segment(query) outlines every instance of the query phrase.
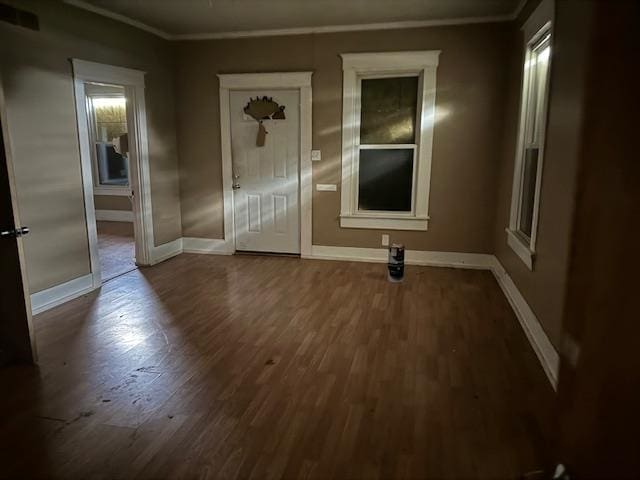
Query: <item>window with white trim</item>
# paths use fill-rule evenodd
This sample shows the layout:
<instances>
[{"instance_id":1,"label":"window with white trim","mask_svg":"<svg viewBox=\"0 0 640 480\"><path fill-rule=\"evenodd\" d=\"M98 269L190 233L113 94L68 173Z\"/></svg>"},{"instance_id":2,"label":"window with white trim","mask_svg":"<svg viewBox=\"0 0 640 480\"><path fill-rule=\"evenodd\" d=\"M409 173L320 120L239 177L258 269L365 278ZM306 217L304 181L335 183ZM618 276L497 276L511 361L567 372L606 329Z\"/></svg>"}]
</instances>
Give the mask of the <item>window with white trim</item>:
<instances>
[{"instance_id":1,"label":"window with white trim","mask_svg":"<svg viewBox=\"0 0 640 480\"><path fill-rule=\"evenodd\" d=\"M435 116L436 75L439 51L352 54L343 54L343 150L342 161L341 226L349 228L373 228L407 230L427 230L433 129Z\"/></svg>"},{"instance_id":2,"label":"window with white trim","mask_svg":"<svg viewBox=\"0 0 640 480\"><path fill-rule=\"evenodd\" d=\"M87 110L90 141L92 145L91 153L93 165L94 193L98 195L130 195L129 166L127 105L124 88L115 86L102 86L86 83L85 87L93 93L87 93Z\"/></svg>"},{"instance_id":3,"label":"window with white trim","mask_svg":"<svg viewBox=\"0 0 640 480\"><path fill-rule=\"evenodd\" d=\"M547 16L545 23L538 29L541 17L539 11L525 27L525 33L530 32L526 37L521 98L521 105L518 135L518 144L515 159L510 221L507 231L507 243L529 268L533 270L537 232L545 138L549 85L552 35L551 30L551 21ZM539 23L536 27L535 20Z\"/></svg>"}]
</instances>

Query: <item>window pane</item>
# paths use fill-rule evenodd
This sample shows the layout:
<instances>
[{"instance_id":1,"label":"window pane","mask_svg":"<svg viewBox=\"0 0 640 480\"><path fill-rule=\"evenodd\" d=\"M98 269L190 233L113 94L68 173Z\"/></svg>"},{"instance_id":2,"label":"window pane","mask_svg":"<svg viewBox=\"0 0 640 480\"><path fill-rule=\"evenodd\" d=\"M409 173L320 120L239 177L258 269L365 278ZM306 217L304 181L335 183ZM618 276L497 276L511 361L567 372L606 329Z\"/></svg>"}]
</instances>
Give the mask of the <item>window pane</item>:
<instances>
[{"instance_id":1,"label":"window pane","mask_svg":"<svg viewBox=\"0 0 640 480\"><path fill-rule=\"evenodd\" d=\"M536 68L536 59L533 54L531 58L526 66L529 70L527 77L527 81L526 85L527 89L525 93L526 97L525 112L525 142L529 145L535 143L535 130L536 108L537 103L536 98L537 90L536 85L537 75L535 74Z\"/></svg>"},{"instance_id":2,"label":"window pane","mask_svg":"<svg viewBox=\"0 0 640 480\"><path fill-rule=\"evenodd\" d=\"M539 148L531 148L525 150L525 154L524 158L521 202L520 207L519 231L531 238L534 204L536 180L537 174L538 156Z\"/></svg>"},{"instance_id":3,"label":"window pane","mask_svg":"<svg viewBox=\"0 0 640 480\"><path fill-rule=\"evenodd\" d=\"M413 161L414 149L361 149L359 164L359 210L400 211L411 212Z\"/></svg>"},{"instance_id":4,"label":"window pane","mask_svg":"<svg viewBox=\"0 0 640 480\"><path fill-rule=\"evenodd\" d=\"M547 81L548 63L550 51L549 44L536 50L535 59L536 57L535 81L537 92L536 91L535 119L534 136L536 141L539 141L542 135L542 126L544 123L542 116L544 109L544 101L546 97Z\"/></svg>"},{"instance_id":5,"label":"window pane","mask_svg":"<svg viewBox=\"0 0 640 480\"><path fill-rule=\"evenodd\" d=\"M549 63L550 49L549 37L546 37L538 43L530 47L530 56L525 68L528 80L528 89L526 93L526 130L525 140L529 145L538 144L542 134L544 103L546 97L547 81L547 75Z\"/></svg>"},{"instance_id":6,"label":"window pane","mask_svg":"<svg viewBox=\"0 0 640 480\"><path fill-rule=\"evenodd\" d=\"M99 183L101 185L107 185L128 186L128 160L125 156L118 153L112 144L105 142L96 142L96 148Z\"/></svg>"},{"instance_id":7,"label":"window pane","mask_svg":"<svg viewBox=\"0 0 640 480\"><path fill-rule=\"evenodd\" d=\"M418 77L398 77L396 78L362 79L361 88L361 111L360 144L414 144L418 88Z\"/></svg>"},{"instance_id":8,"label":"window pane","mask_svg":"<svg viewBox=\"0 0 640 480\"><path fill-rule=\"evenodd\" d=\"M128 158L128 145L126 111L126 100L124 96L92 96L91 100L95 118L96 152L98 181L99 185L108 185L127 186L129 177Z\"/></svg>"},{"instance_id":9,"label":"window pane","mask_svg":"<svg viewBox=\"0 0 640 480\"><path fill-rule=\"evenodd\" d=\"M113 139L127 132L126 113L126 102L124 97L93 97L93 106L95 114L96 126L96 135L98 141L109 142Z\"/></svg>"}]
</instances>

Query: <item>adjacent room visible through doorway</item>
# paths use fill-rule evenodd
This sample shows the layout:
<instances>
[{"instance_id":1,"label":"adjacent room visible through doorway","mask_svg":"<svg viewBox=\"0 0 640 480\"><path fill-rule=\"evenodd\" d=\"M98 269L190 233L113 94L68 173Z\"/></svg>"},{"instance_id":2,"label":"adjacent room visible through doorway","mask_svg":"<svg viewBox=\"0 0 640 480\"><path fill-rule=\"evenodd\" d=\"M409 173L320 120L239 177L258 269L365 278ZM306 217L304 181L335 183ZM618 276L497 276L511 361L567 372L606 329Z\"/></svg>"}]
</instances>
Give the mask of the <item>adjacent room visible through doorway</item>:
<instances>
[{"instance_id":1,"label":"adjacent room visible through doorway","mask_svg":"<svg viewBox=\"0 0 640 480\"><path fill-rule=\"evenodd\" d=\"M133 270L137 268L135 262L135 244L133 228L133 224L129 222L98 221L97 225L99 252L102 276L103 282Z\"/></svg>"},{"instance_id":2,"label":"adjacent room visible through doorway","mask_svg":"<svg viewBox=\"0 0 640 480\"><path fill-rule=\"evenodd\" d=\"M127 117L127 102L124 88L120 86L92 83L86 83L85 88L88 119L88 131L92 160L92 171L95 214L98 238L98 248L101 271L101 278L103 282L135 269L135 238L131 195L129 157L129 137Z\"/></svg>"}]
</instances>

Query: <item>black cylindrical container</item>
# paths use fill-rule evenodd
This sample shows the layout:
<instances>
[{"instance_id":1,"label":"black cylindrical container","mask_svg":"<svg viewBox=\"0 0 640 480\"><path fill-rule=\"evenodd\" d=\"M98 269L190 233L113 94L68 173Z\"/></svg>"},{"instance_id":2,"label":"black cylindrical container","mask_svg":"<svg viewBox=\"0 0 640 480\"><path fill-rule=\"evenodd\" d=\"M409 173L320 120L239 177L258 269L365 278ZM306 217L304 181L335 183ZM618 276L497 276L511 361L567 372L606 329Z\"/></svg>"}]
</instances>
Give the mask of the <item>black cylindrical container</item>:
<instances>
[{"instance_id":1,"label":"black cylindrical container","mask_svg":"<svg viewBox=\"0 0 640 480\"><path fill-rule=\"evenodd\" d=\"M404 255L405 249L404 245L400 244L393 244L389 249L388 269L389 273L389 280L395 282L402 282L404 275Z\"/></svg>"}]
</instances>

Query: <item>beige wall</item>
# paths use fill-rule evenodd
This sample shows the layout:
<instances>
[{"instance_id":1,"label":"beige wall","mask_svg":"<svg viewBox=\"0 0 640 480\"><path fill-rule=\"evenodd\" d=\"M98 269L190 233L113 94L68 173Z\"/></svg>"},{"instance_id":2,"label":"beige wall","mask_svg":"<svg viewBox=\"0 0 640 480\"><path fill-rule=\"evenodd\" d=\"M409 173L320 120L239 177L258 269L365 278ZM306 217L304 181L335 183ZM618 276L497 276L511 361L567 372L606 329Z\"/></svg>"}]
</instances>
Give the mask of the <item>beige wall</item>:
<instances>
[{"instance_id":1,"label":"beige wall","mask_svg":"<svg viewBox=\"0 0 640 480\"><path fill-rule=\"evenodd\" d=\"M560 346L569 254L571 243L571 220L575 198L578 152L582 121L582 106L592 4L578 0L557 2L552 59L549 107L541 193L538 233L534 270L530 271L506 243L506 234L504 229L508 226L518 117L523 47L523 39L520 31L514 31L514 52L512 57L507 106L502 162L499 172L499 185L495 231L495 253L533 310L556 349Z\"/></svg>"},{"instance_id":2,"label":"beige wall","mask_svg":"<svg viewBox=\"0 0 640 480\"><path fill-rule=\"evenodd\" d=\"M322 150L323 161L313 164L313 183L340 183L342 67L339 54L345 52L422 50L442 49L437 76L437 105L439 122L435 126L430 205L431 220L428 232L390 232L392 240L402 242L412 249L489 253L493 251L496 190L504 114L504 93L507 70L505 64L511 25L503 23L417 29L190 42L180 42L177 47L177 70L176 85L180 158L180 182L183 236L221 238L223 233L218 87L217 73L292 71L313 71L313 148ZM313 244L367 247L379 247L381 231L339 228L340 192L313 192Z\"/></svg>"},{"instance_id":3,"label":"beige wall","mask_svg":"<svg viewBox=\"0 0 640 480\"><path fill-rule=\"evenodd\" d=\"M323 160L313 165L313 183L340 183L342 52L442 49L438 72L437 123L435 128L430 206L431 221L427 232L391 232L392 240L405 243L410 249L496 253L537 315L555 346L559 345L570 241L584 70L584 43L588 36L589 12L576 1L558 2L546 154L535 270L531 273L506 245L504 229L508 222L522 59L522 39L516 25L507 23L386 31L171 43L72 7L33 0L20 5L39 14L42 30L37 33L0 23L0 56L18 184L20 213L33 232L26 240L28 273L32 293L89 272L71 72L68 58L75 57L146 70L152 190L156 245L181 237L221 238L223 233L218 86L217 73L313 70L313 148L322 150ZM314 192L313 205L313 244L370 247L379 247L381 231L339 228L340 192ZM177 178L176 130L180 172L179 185ZM177 119L174 125L173 97L176 101Z\"/></svg>"},{"instance_id":4,"label":"beige wall","mask_svg":"<svg viewBox=\"0 0 640 480\"><path fill-rule=\"evenodd\" d=\"M42 0L8 1L38 15L41 31L33 31L0 22L0 66L7 104L8 127L15 166L18 195L18 205L23 223L33 231L25 240L26 259L30 289L33 293L89 273L89 259L84 211L70 58L78 58L148 71L146 78L146 93L155 242L159 245L181 236L173 96L173 69L171 44L141 31L58 2Z\"/></svg>"}]
</instances>

